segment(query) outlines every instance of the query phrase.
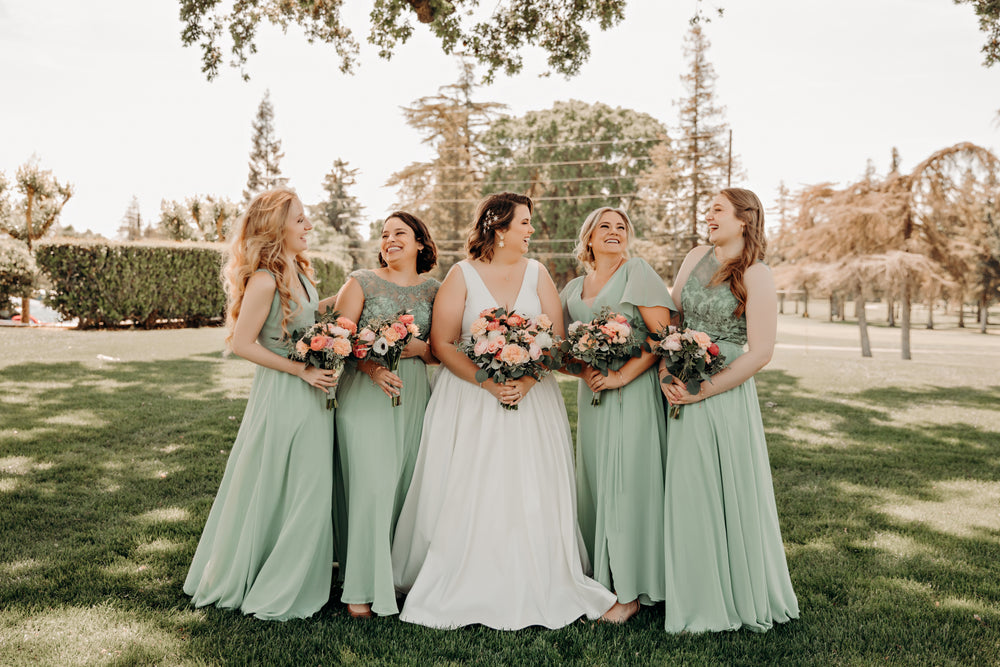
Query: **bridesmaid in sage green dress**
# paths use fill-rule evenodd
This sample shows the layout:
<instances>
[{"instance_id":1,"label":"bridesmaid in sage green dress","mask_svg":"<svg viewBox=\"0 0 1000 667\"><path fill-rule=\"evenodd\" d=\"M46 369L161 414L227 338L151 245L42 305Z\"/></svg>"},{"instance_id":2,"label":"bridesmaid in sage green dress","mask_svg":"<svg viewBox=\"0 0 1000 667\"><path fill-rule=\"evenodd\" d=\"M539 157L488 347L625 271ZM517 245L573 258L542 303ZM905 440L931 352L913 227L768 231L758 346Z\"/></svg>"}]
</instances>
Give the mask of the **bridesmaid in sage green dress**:
<instances>
[{"instance_id":1,"label":"bridesmaid in sage green dress","mask_svg":"<svg viewBox=\"0 0 1000 667\"><path fill-rule=\"evenodd\" d=\"M762 262L766 246L763 206L750 190L726 188L714 198L707 217L710 245L697 247L688 254L679 272L672 297L681 304L684 326L707 333L726 357L728 367L701 385L699 393L691 396L680 381L662 387L669 403L683 406L678 419L669 422L665 482L665 549L666 582L665 627L670 633L733 630L743 627L760 632L799 616L797 600L790 580L777 515L764 431L753 375L771 359L776 333L776 292L769 268Z\"/></svg>"},{"instance_id":2,"label":"bridesmaid in sage green dress","mask_svg":"<svg viewBox=\"0 0 1000 667\"><path fill-rule=\"evenodd\" d=\"M343 580L342 600L353 617L398 614L391 561L391 544L397 520L410 483L421 436L424 414L431 392L425 365L437 363L428 343L433 303L440 282L422 275L436 265L436 247L425 224L410 213L396 212L388 217L383 226L379 257L380 269L354 271L337 297L336 309L362 326L372 318L392 317L403 311L411 313L420 333L408 343L395 374L371 359L347 366L338 393L337 443L346 500L346 531L340 525L340 573ZM393 408L389 397L401 396L401 405ZM338 511L339 524L345 515Z\"/></svg>"},{"instance_id":3,"label":"bridesmaid in sage green dress","mask_svg":"<svg viewBox=\"0 0 1000 667\"><path fill-rule=\"evenodd\" d=\"M327 602L330 593L333 547L331 500L333 488L333 419L325 406L327 388L334 385L332 373L286 358L283 342L289 332L312 325L318 302L306 251L305 234L312 228L295 193L284 188L258 194L234 229L224 281L227 294L227 343L237 355L257 364L247 406L220 485L183 588L197 606L237 608L260 619L281 620L311 616Z\"/></svg>"},{"instance_id":4,"label":"bridesmaid in sage green dress","mask_svg":"<svg viewBox=\"0 0 1000 667\"><path fill-rule=\"evenodd\" d=\"M578 390L577 467L578 520L597 581L616 593L618 603L604 617L609 621L622 623L637 612L640 604L650 605L664 599L663 528L662 504L651 500L663 497L663 459L666 442L665 420L653 354L646 351L606 377L589 366L582 372ZM642 258L629 258L628 247L635 231L625 211L604 206L592 212L582 225L576 250L578 259L587 267L588 273L571 281L561 293L565 322L591 321L604 306L627 317L641 339L669 323L673 303L665 284ZM604 391L600 406L590 405L594 391Z\"/></svg>"}]
</instances>

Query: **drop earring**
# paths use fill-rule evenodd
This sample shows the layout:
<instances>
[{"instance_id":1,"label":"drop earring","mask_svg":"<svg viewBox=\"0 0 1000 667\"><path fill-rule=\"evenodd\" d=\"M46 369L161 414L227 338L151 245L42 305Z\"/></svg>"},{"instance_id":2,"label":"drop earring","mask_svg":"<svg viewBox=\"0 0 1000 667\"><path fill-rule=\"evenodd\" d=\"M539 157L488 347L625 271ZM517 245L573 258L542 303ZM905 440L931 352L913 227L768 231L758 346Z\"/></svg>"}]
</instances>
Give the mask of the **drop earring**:
<instances>
[{"instance_id":1,"label":"drop earring","mask_svg":"<svg viewBox=\"0 0 1000 667\"><path fill-rule=\"evenodd\" d=\"M498 247L503 248L505 245L504 241L504 237L502 234L498 234L499 239L498 246Z\"/></svg>"}]
</instances>

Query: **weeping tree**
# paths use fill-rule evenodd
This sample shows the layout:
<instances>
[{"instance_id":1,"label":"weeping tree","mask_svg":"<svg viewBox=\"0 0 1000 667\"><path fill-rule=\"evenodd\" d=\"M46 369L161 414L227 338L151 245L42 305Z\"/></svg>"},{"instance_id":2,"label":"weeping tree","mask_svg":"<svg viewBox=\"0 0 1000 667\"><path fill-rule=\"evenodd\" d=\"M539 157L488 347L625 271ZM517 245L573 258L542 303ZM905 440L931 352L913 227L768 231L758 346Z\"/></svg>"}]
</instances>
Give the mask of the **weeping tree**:
<instances>
[{"instance_id":1,"label":"weeping tree","mask_svg":"<svg viewBox=\"0 0 1000 667\"><path fill-rule=\"evenodd\" d=\"M950 291L957 296L960 309L960 326L964 326L964 300L969 295L976 299L980 313L980 331L986 332L986 314L1000 284L1000 231L997 224L997 210L1000 161L990 150L971 143L964 142L935 152L916 167L909 178L910 206L913 223L913 237L925 248L928 255L947 272L950 282Z\"/></svg>"},{"instance_id":2,"label":"weeping tree","mask_svg":"<svg viewBox=\"0 0 1000 667\"><path fill-rule=\"evenodd\" d=\"M24 244L31 255L34 241L41 239L52 227L58 218L64 206L73 194L72 185L59 183L50 170L43 170L34 156L26 163L18 168L12 188L2 173L0 173L0 229ZM22 295L21 322L30 323L30 294L26 290ZM11 189L20 197L12 201L9 196Z\"/></svg>"}]
</instances>

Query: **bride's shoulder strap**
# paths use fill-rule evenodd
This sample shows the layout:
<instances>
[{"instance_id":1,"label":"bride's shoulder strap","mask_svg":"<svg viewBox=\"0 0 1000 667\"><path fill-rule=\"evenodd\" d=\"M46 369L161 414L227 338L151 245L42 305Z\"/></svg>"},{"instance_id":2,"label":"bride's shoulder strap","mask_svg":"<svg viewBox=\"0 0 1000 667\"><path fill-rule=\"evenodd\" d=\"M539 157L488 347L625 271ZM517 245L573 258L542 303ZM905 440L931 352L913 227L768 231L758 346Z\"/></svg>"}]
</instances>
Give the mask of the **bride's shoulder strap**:
<instances>
[{"instance_id":1,"label":"bride's shoulder strap","mask_svg":"<svg viewBox=\"0 0 1000 667\"><path fill-rule=\"evenodd\" d=\"M537 287L539 274L542 269L542 264L537 260L533 259L529 259L527 269L526 267L525 280L531 280L532 286Z\"/></svg>"}]
</instances>

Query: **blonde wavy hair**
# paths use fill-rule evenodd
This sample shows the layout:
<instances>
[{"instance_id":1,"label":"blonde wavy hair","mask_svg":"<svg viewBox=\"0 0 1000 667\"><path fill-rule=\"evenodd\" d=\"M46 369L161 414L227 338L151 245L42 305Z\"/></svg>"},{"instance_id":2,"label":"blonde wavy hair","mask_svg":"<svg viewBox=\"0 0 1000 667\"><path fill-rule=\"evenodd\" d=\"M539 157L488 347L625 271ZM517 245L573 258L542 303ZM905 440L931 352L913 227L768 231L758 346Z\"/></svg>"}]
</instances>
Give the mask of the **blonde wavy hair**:
<instances>
[{"instance_id":1,"label":"blonde wavy hair","mask_svg":"<svg viewBox=\"0 0 1000 667\"><path fill-rule=\"evenodd\" d=\"M245 213L240 217L231 233L231 240L222 274L223 285L227 296L226 323L228 334L225 340L227 348L231 349L234 327L240 313L247 283L255 272L262 269L269 271L275 278L282 311L281 327L284 334L288 335L287 323L302 307L297 302L294 312L291 305L293 301L290 288L284 279L288 268L284 244L285 225L293 202L299 201L295 192L287 188L278 188L258 194L250 203ZM303 253L295 255L295 274L304 274L315 285L314 272L309 260Z\"/></svg>"},{"instance_id":2,"label":"blonde wavy hair","mask_svg":"<svg viewBox=\"0 0 1000 667\"><path fill-rule=\"evenodd\" d=\"M613 212L620 216L625 223L627 235L627 242L630 246L635 236L634 227L627 213L622 209L605 206L594 210L586 218L580 230L577 244L574 249L574 253L579 262L592 271L594 267L595 257L589 243L593 232L605 212ZM629 258L627 246L623 257Z\"/></svg>"}]
</instances>

